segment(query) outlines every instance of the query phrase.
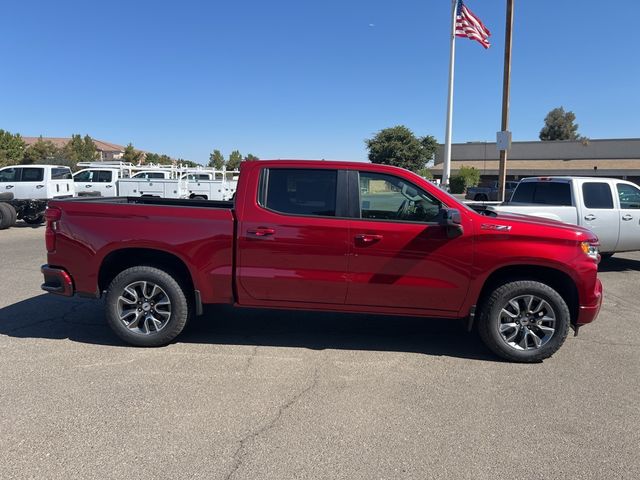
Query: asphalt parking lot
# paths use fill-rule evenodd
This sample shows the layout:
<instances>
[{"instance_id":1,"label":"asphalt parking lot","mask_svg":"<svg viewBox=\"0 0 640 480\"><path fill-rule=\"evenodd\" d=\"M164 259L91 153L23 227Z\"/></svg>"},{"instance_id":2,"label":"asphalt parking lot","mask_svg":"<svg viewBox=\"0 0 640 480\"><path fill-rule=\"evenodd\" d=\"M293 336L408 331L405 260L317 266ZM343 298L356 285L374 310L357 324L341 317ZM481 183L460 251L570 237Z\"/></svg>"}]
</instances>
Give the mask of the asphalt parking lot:
<instances>
[{"instance_id":1,"label":"asphalt parking lot","mask_svg":"<svg viewBox=\"0 0 640 480\"><path fill-rule=\"evenodd\" d=\"M494 358L475 336L467 334L459 323L405 318L213 308L190 325L178 342L161 349L140 349L123 345L105 325L100 301L59 298L41 293L39 267L45 261L43 229L20 226L0 233L0 478L70 479L75 478L150 479L165 478L240 479L467 479L640 479L640 309L640 253L619 255L601 267L606 299L598 321L569 339L554 357L538 365L509 364Z\"/></svg>"}]
</instances>

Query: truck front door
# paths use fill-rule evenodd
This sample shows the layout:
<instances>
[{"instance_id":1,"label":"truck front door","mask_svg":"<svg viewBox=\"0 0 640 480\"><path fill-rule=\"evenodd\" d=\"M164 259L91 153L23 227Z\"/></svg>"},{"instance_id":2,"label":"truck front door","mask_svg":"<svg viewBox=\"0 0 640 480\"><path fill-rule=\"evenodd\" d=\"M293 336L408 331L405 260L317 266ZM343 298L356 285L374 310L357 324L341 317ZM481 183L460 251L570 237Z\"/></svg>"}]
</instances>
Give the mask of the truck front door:
<instances>
[{"instance_id":1,"label":"truck front door","mask_svg":"<svg viewBox=\"0 0 640 480\"><path fill-rule=\"evenodd\" d=\"M620 207L620 232L617 250L621 251L640 250L640 189L632 185L625 183L617 183L616 188L619 199Z\"/></svg>"},{"instance_id":2,"label":"truck front door","mask_svg":"<svg viewBox=\"0 0 640 480\"><path fill-rule=\"evenodd\" d=\"M344 202L340 200L346 192L346 172L330 168L322 169L266 168L248 184L248 191L259 193L245 197L243 213L237 232L238 257L236 275L243 293L258 301L317 303L324 304L344 304L347 289L348 233L348 219L344 217Z\"/></svg>"},{"instance_id":3,"label":"truck front door","mask_svg":"<svg viewBox=\"0 0 640 480\"><path fill-rule=\"evenodd\" d=\"M470 221L465 227L468 233L452 236L448 235L446 227L437 223L442 203L427 192L403 179L392 175L361 171L358 175L359 179L353 176L350 186L359 192L359 218L350 221L352 250L349 272L350 280L346 304L387 307L398 309L419 309L424 313L451 312L459 310L466 297L472 271L472 238ZM463 214L463 223L468 223Z\"/></svg>"},{"instance_id":4,"label":"truck front door","mask_svg":"<svg viewBox=\"0 0 640 480\"><path fill-rule=\"evenodd\" d=\"M620 217L619 213L615 208L610 184L602 181L586 181L581 185L583 199L580 224L590 229L597 235L600 242L600 250L603 252L613 252L617 249L620 226Z\"/></svg>"}]
</instances>

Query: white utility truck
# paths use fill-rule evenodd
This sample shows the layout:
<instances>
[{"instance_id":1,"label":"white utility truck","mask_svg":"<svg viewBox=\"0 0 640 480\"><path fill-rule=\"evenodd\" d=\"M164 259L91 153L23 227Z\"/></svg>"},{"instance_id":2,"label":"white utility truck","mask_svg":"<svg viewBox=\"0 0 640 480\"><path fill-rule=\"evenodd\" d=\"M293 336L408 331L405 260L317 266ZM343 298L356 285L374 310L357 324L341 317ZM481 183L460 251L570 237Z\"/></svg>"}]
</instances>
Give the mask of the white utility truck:
<instances>
[{"instance_id":1,"label":"white utility truck","mask_svg":"<svg viewBox=\"0 0 640 480\"><path fill-rule=\"evenodd\" d=\"M159 165L142 165L136 166L129 163L119 162L85 162L77 164L85 168L75 173L74 178L78 192L82 195L117 196L133 197L152 196L166 198L191 198L213 200L229 200L235 191L239 171L217 170L203 167L199 168Z\"/></svg>"}]
</instances>

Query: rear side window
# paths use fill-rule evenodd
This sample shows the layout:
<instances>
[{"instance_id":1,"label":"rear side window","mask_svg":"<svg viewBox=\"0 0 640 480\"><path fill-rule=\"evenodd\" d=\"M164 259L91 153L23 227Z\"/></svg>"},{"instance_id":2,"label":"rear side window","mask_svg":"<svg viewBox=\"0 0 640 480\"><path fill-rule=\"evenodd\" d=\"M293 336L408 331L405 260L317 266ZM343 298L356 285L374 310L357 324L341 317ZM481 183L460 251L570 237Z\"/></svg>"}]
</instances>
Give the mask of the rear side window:
<instances>
[{"instance_id":1,"label":"rear side window","mask_svg":"<svg viewBox=\"0 0 640 480\"><path fill-rule=\"evenodd\" d=\"M14 182L19 180L20 176L20 168L6 168L1 170L0 171L0 182Z\"/></svg>"},{"instance_id":2,"label":"rear side window","mask_svg":"<svg viewBox=\"0 0 640 480\"><path fill-rule=\"evenodd\" d=\"M96 177L95 181L97 182L104 183L108 183L112 181L112 172L110 171L100 171L96 172Z\"/></svg>"},{"instance_id":3,"label":"rear side window","mask_svg":"<svg viewBox=\"0 0 640 480\"><path fill-rule=\"evenodd\" d=\"M563 206L572 206L571 188L569 183L559 182L551 182L543 181L541 182L521 182L516 189L511 200L513 202L540 204Z\"/></svg>"},{"instance_id":4,"label":"rear side window","mask_svg":"<svg viewBox=\"0 0 640 480\"><path fill-rule=\"evenodd\" d=\"M640 209L640 189L636 187L626 184L621 184L617 184L617 189L620 201L620 209Z\"/></svg>"},{"instance_id":5,"label":"rear side window","mask_svg":"<svg viewBox=\"0 0 640 480\"><path fill-rule=\"evenodd\" d=\"M26 167L22 169L22 176L20 181L25 182L38 182L43 181L44 177L44 169L40 168L30 168Z\"/></svg>"},{"instance_id":6,"label":"rear side window","mask_svg":"<svg viewBox=\"0 0 640 480\"><path fill-rule=\"evenodd\" d=\"M70 169L68 168L53 168L51 172L51 176L52 180L71 180L72 178L72 174Z\"/></svg>"},{"instance_id":7,"label":"rear side window","mask_svg":"<svg viewBox=\"0 0 640 480\"><path fill-rule=\"evenodd\" d=\"M267 208L282 213L295 215L336 216L337 174L337 170L287 169L269 169L266 173L266 183L263 187L261 204Z\"/></svg>"},{"instance_id":8,"label":"rear side window","mask_svg":"<svg viewBox=\"0 0 640 480\"><path fill-rule=\"evenodd\" d=\"M596 209L613 209L614 207L610 186L606 183L602 182L589 182L582 185L582 189L585 207Z\"/></svg>"}]
</instances>

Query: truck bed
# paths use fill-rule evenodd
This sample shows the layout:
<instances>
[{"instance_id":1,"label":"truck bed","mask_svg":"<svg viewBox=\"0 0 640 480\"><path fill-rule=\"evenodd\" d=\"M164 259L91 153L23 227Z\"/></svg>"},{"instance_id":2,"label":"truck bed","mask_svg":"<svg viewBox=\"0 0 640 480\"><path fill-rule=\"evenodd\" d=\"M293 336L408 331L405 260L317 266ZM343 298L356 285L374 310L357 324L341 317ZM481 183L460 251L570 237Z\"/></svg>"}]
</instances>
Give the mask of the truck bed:
<instances>
[{"instance_id":1,"label":"truck bed","mask_svg":"<svg viewBox=\"0 0 640 480\"><path fill-rule=\"evenodd\" d=\"M181 199L167 199L151 197L85 197L49 202L49 208L61 210L61 217L57 227L55 251L50 253L49 262L53 265L63 265L76 281L75 289L82 294L96 296L106 287L100 280L105 265L109 265L110 258L121 258L124 250L128 261L135 263L143 262L151 250L177 256L188 270L205 303L232 303L233 244L235 223L234 202Z\"/></svg>"}]
</instances>

